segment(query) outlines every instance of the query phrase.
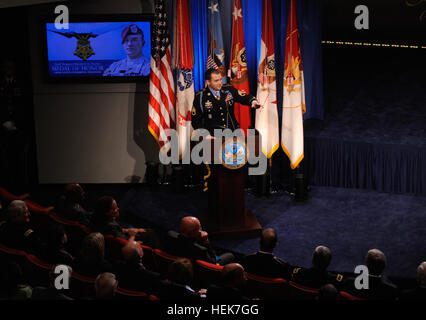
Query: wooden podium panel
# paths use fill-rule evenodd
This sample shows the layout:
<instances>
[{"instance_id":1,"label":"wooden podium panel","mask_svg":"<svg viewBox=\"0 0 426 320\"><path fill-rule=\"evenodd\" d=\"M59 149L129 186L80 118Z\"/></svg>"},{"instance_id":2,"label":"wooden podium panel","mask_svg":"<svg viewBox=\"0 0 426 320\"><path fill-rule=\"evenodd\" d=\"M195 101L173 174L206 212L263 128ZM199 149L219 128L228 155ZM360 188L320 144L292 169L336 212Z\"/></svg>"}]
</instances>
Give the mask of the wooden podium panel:
<instances>
[{"instance_id":1,"label":"wooden podium panel","mask_svg":"<svg viewBox=\"0 0 426 320\"><path fill-rule=\"evenodd\" d=\"M229 169L220 164L215 165L211 165L212 175L209 182L209 204L208 202L209 211L201 214L200 219L204 229L209 232L209 237L218 239L221 238L256 237L260 235L262 228L253 213L245 208L245 176L246 166L236 169Z\"/></svg>"}]
</instances>

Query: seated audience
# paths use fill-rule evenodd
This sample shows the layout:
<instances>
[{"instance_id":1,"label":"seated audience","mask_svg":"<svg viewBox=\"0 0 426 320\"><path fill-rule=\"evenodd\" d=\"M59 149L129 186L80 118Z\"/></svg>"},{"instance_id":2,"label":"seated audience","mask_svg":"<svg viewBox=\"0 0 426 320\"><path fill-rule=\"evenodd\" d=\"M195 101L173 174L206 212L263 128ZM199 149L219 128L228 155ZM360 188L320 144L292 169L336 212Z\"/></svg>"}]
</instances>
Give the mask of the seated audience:
<instances>
[{"instance_id":1,"label":"seated audience","mask_svg":"<svg viewBox=\"0 0 426 320\"><path fill-rule=\"evenodd\" d=\"M194 275L194 271L192 261L186 258L179 258L172 263L169 268L168 272L167 279L161 283L158 294L158 298L166 300L168 299L175 300L201 300L200 294L195 291L191 286L193 281Z\"/></svg>"},{"instance_id":2,"label":"seated audience","mask_svg":"<svg viewBox=\"0 0 426 320\"><path fill-rule=\"evenodd\" d=\"M106 273L99 274L96 279L95 284L96 299L101 300L111 300L115 298L116 291L118 286L118 282L116 279L115 275L113 273L105 272Z\"/></svg>"},{"instance_id":3,"label":"seated audience","mask_svg":"<svg viewBox=\"0 0 426 320\"><path fill-rule=\"evenodd\" d=\"M224 265L232 262L235 258L232 253L226 253L218 257L210 243L207 232L202 230L200 221L195 217L188 216L181 219L180 226L180 234L173 231L169 231L169 240L166 249L167 252L173 255L181 257L185 257L197 260L202 260L210 263Z\"/></svg>"},{"instance_id":4,"label":"seated audience","mask_svg":"<svg viewBox=\"0 0 426 320\"><path fill-rule=\"evenodd\" d=\"M23 273L21 267L15 262L9 261L5 261L0 264L0 297L11 300L26 300L31 298L32 294L32 287L27 284L24 280Z\"/></svg>"},{"instance_id":5,"label":"seated audience","mask_svg":"<svg viewBox=\"0 0 426 320\"><path fill-rule=\"evenodd\" d=\"M142 291L151 294L156 294L160 280L160 274L156 272L146 269L142 262L143 262L143 250L141 246L133 240L129 240L127 244L122 249L123 261L117 261L114 265L114 270L121 287L129 290Z\"/></svg>"},{"instance_id":6,"label":"seated audience","mask_svg":"<svg viewBox=\"0 0 426 320\"><path fill-rule=\"evenodd\" d=\"M29 253L38 254L42 251L43 244L39 236L35 230L30 227L30 214L27 206L25 202L21 200L14 200L9 204L6 215L8 219L0 225L0 243L1 243L11 248L23 250Z\"/></svg>"},{"instance_id":7,"label":"seated audience","mask_svg":"<svg viewBox=\"0 0 426 320\"><path fill-rule=\"evenodd\" d=\"M218 284L213 284L209 286L206 292L206 298L209 300L249 300L244 294L244 287L246 283L247 279L244 269L240 264L236 263L232 263L224 266L221 272L221 277Z\"/></svg>"},{"instance_id":8,"label":"seated audience","mask_svg":"<svg viewBox=\"0 0 426 320\"><path fill-rule=\"evenodd\" d=\"M79 222L81 225L89 226L92 213L87 211L83 208L82 203L85 198L85 193L83 189L80 185L75 183L71 183L66 185L64 189L64 194L59 198L57 203L56 210L59 216L65 219Z\"/></svg>"},{"instance_id":9,"label":"seated audience","mask_svg":"<svg viewBox=\"0 0 426 320\"><path fill-rule=\"evenodd\" d=\"M338 292L335 286L331 284L327 284L323 286L319 289L318 298L318 300L330 301L331 300L338 300L338 296L339 296Z\"/></svg>"},{"instance_id":10,"label":"seated audience","mask_svg":"<svg viewBox=\"0 0 426 320\"><path fill-rule=\"evenodd\" d=\"M69 265L55 265L49 273L49 287L37 287L33 288L32 295L32 300L74 300L66 295L67 289L58 290L55 286L55 281L59 274L55 273L55 269L59 266L66 267L68 270L68 284L70 288L72 269Z\"/></svg>"},{"instance_id":11,"label":"seated audience","mask_svg":"<svg viewBox=\"0 0 426 320\"><path fill-rule=\"evenodd\" d=\"M401 300L426 300L426 261L424 261L418 266L417 271L417 287L414 289L404 291L401 297Z\"/></svg>"},{"instance_id":12,"label":"seated audience","mask_svg":"<svg viewBox=\"0 0 426 320\"><path fill-rule=\"evenodd\" d=\"M334 274L326 270L331 262L331 253L330 249L324 246L317 246L312 255L312 268L302 268L298 267L293 269L292 277L292 281L305 286L313 288L319 288L324 285L330 283L337 287L343 281L343 276L339 274Z\"/></svg>"},{"instance_id":13,"label":"seated audience","mask_svg":"<svg viewBox=\"0 0 426 320\"><path fill-rule=\"evenodd\" d=\"M398 294L397 287L382 275L386 266L386 258L383 252L377 249L372 249L367 252L365 259L365 263L368 269L368 289L357 289L355 286L355 279L348 279L344 285L344 290L355 296L372 300L395 300Z\"/></svg>"},{"instance_id":14,"label":"seated audience","mask_svg":"<svg viewBox=\"0 0 426 320\"><path fill-rule=\"evenodd\" d=\"M50 264L60 264L71 265L73 260L73 256L64 249L66 245L68 240L67 235L63 226L58 224L52 227L49 231L47 236L48 238L47 244L42 257L44 261Z\"/></svg>"},{"instance_id":15,"label":"seated audience","mask_svg":"<svg viewBox=\"0 0 426 320\"><path fill-rule=\"evenodd\" d=\"M277 245L277 236L276 231L272 228L267 228L262 232L260 240L260 250L256 253L250 254L244 257L243 264L245 271L260 276L274 278L283 278L288 280L291 276L293 267L283 260L273 255L273 251Z\"/></svg>"},{"instance_id":16,"label":"seated audience","mask_svg":"<svg viewBox=\"0 0 426 320\"><path fill-rule=\"evenodd\" d=\"M110 235L126 239L129 239L130 236L134 235L137 241L141 241L145 244L153 248L159 248L159 243L158 238L153 230L141 228L126 228L118 221L119 217L119 209L116 200L109 196L103 196L97 200L92 218L92 223L91 228L95 231L99 232L105 235Z\"/></svg>"},{"instance_id":17,"label":"seated audience","mask_svg":"<svg viewBox=\"0 0 426 320\"><path fill-rule=\"evenodd\" d=\"M112 267L110 263L104 258L105 247L104 238L101 233L92 233L87 235L82 242L82 245L80 257L74 259L72 266L74 271L84 276L91 277L95 277L104 272L108 272L112 271Z\"/></svg>"}]
</instances>

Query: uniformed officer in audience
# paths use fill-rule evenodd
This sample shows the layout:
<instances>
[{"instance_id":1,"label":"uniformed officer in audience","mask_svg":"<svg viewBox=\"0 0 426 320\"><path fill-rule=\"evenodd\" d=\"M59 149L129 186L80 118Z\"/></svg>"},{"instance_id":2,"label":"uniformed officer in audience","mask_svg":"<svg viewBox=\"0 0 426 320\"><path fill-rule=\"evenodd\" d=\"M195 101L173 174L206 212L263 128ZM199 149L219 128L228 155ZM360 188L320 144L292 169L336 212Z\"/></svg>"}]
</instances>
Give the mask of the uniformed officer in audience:
<instances>
[{"instance_id":1,"label":"uniformed officer in audience","mask_svg":"<svg viewBox=\"0 0 426 320\"><path fill-rule=\"evenodd\" d=\"M26 251L28 253L38 254L42 249L42 244L40 239L36 232L30 227L30 214L27 206L25 202L21 200L14 200L9 204L6 214L7 220L2 222L0 226L0 243L12 248Z\"/></svg>"},{"instance_id":2,"label":"uniformed officer in audience","mask_svg":"<svg viewBox=\"0 0 426 320\"><path fill-rule=\"evenodd\" d=\"M235 117L234 110L234 102L249 106L255 109L261 107L255 97L242 91L238 90L231 85L222 85L222 77L219 71L211 68L206 71L205 76L207 86L202 90L197 93L194 99L192 110L192 125L194 129L204 128L208 130L213 137L214 129L230 129L233 131L240 127Z\"/></svg>"},{"instance_id":3,"label":"uniformed officer in audience","mask_svg":"<svg viewBox=\"0 0 426 320\"><path fill-rule=\"evenodd\" d=\"M113 63L104 71L104 76L147 76L150 72L150 58L143 55L142 49L145 44L143 31L135 24L131 24L124 29L121 34L122 44L127 56L126 58Z\"/></svg>"}]
</instances>

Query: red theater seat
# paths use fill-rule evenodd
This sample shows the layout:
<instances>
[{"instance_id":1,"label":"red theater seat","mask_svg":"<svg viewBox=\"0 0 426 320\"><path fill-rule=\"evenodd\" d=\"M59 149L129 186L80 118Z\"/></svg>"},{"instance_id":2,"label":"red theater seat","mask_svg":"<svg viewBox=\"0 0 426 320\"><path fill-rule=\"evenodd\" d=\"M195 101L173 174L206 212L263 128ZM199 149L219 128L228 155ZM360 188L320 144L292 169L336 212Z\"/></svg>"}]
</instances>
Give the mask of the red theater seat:
<instances>
[{"instance_id":1,"label":"red theater seat","mask_svg":"<svg viewBox=\"0 0 426 320\"><path fill-rule=\"evenodd\" d=\"M301 285L290 280L289 285L289 292L290 298L294 299L303 300L312 300L316 299L318 295L319 289L316 288L312 288Z\"/></svg>"},{"instance_id":2,"label":"red theater seat","mask_svg":"<svg viewBox=\"0 0 426 320\"><path fill-rule=\"evenodd\" d=\"M343 299L344 300L367 300L367 299L359 297L354 296L349 293L344 291L340 291L339 293L340 295Z\"/></svg>"},{"instance_id":3,"label":"red theater seat","mask_svg":"<svg viewBox=\"0 0 426 320\"><path fill-rule=\"evenodd\" d=\"M173 262L179 258L179 257L171 255L159 249L153 249L153 254L156 267L156 271L160 273L162 275L167 275L169 267Z\"/></svg>"},{"instance_id":4,"label":"red theater seat","mask_svg":"<svg viewBox=\"0 0 426 320\"><path fill-rule=\"evenodd\" d=\"M213 264L205 261L199 260L195 260L195 278L197 283L196 285L201 288L207 288L211 284L217 283L220 279L221 272L224 267L219 265Z\"/></svg>"},{"instance_id":5,"label":"red theater seat","mask_svg":"<svg viewBox=\"0 0 426 320\"><path fill-rule=\"evenodd\" d=\"M288 283L285 279L279 278L272 278L264 277L256 275L250 273L246 273L247 278L246 289L247 295L250 297L264 299L275 299L280 300L289 298L289 287Z\"/></svg>"},{"instance_id":6,"label":"red theater seat","mask_svg":"<svg viewBox=\"0 0 426 320\"><path fill-rule=\"evenodd\" d=\"M125 300L149 300L149 296L148 294L144 292L138 291L129 290L118 287L116 293L117 298Z\"/></svg>"}]
</instances>

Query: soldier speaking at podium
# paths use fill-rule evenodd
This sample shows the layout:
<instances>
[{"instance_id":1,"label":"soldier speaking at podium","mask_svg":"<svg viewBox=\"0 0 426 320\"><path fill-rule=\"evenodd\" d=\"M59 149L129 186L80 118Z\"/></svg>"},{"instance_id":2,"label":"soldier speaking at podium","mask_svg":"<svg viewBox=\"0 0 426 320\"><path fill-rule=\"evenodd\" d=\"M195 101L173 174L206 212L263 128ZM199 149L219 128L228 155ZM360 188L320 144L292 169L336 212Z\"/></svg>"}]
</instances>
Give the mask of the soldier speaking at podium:
<instances>
[{"instance_id":1,"label":"soldier speaking at podium","mask_svg":"<svg viewBox=\"0 0 426 320\"><path fill-rule=\"evenodd\" d=\"M217 70L213 69L208 69L205 74L207 85L204 89L197 93L194 99L192 110L192 125L195 130L201 128L208 130L211 136L206 139L215 139L220 137L214 137L214 129L229 129L233 131L240 128L238 123L234 114L234 103L238 103L249 106L254 109L261 107L255 97L238 90L231 85L223 85L221 73ZM240 170L238 174L230 173L223 173L223 169L218 165L210 166L206 164L207 170L207 174L204 178L205 182L203 192L208 191L208 224L212 229L216 229L223 225L223 216L227 216L235 221L241 220L237 216L244 216L245 212L244 205L244 175ZM232 196L226 191L224 185L233 188L235 194ZM223 195L226 192L230 198L226 201ZM232 211L230 215L235 216L233 218L224 212ZM225 202L229 204L226 210L224 207ZM233 211L233 207L238 208L237 212Z\"/></svg>"},{"instance_id":2,"label":"soldier speaking at podium","mask_svg":"<svg viewBox=\"0 0 426 320\"><path fill-rule=\"evenodd\" d=\"M207 84L205 88L197 93L195 97L192 109L192 125L195 130L201 128L207 129L213 137L214 129L230 129L233 131L240 127L235 117L234 110L234 102L249 106L255 109L261 107L254 96L245 93L236 89L231 85L223 85L221 73L218 70L210 68L205 73L205 77Z\"/></svg>"}]
</instances>

